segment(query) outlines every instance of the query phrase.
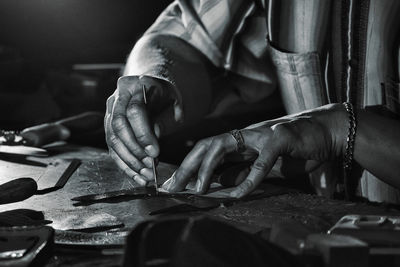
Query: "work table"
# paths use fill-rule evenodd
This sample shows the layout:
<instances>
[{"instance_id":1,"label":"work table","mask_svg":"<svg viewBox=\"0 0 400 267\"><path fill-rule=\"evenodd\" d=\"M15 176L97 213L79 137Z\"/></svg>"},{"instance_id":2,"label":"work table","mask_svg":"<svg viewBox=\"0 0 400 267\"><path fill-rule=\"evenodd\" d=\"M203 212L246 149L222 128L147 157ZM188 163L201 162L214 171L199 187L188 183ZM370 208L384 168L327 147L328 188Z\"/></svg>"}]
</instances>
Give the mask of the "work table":
<instances>
[{"instance_id":1,"label":"work table","mask_svg":"<svg viewBox=\"0 0 400 267\"><path fill-rule=\"evenodd\" d=\"M89 147L70 145L64 145L53 149L53 155L42 160L48 160L64 158L68 159L73 158L80 159L82 163L69 179L65 186L59 190L41 195L35 195L25 201L10 204L0 205L0 212L13 209L30 209L42 211L46 214L60 213L64 210L102 211L114 216L123 223L125 229L130 229L142 221L157 217L149 215L149 211L167 206L171 204L168 199L153 198L125 200L112 203L98 203L87 206L74 206L71 198L83 195L130 188L138 186L133 180L119 171L105 150ZM276 223L293 220L302 223L316 232L326 232L338 219L347 214L377 214L398 215L399 211L388 206L368 203L356 203L329 199L296 191L270 197L238 203L231 206L223 206L207 211L190 213L191 215L198 214L203 214L226 221L243 230L254 233L267 229ZM121 259L121 255L105 256L79 256L75 253L66 253L58 250L48 266L85 266L85 262L95 263L100 266L117 266ZM30 167L37 176L38 169L23 163L6 161L0 158L0 183L5 183L5 179L28 176ZM158 168L159 177L164 181L174 172L175 166L164 163L159 163ZM55 222L58 216L51 217L52 222L62 224L61 217L59 222Z\"/></svg>"}]
</instances>

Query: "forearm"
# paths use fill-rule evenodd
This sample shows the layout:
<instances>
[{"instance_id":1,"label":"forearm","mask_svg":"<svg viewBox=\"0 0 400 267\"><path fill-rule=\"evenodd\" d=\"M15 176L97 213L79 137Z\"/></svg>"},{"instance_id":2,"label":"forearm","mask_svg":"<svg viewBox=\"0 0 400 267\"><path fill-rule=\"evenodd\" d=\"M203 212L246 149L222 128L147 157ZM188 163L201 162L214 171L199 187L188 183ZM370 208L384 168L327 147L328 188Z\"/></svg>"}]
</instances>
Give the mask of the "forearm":
<instances>
[{"instance_id":1,"label":"forearm","mask_svg":"<svg viewBox=\"0 0 400 267\"><path fill-rule=\"evenodd\" d=\"M362 167L366 169L379 178L388 183L400 189L400 122L397 120L387 118L365 110L359 110L357 114L357 119L358 123L354 151L354 160L358 162Z\"/></svg>"},{"instance_id":2,"label":"forearm","mask_svg":"<svg viewBox=\"0 0 400 267\"><path fill-rule=\"evenodd\" d=\"M179 102L182 104L186 122L193 120L193 121L207 113L211 102L211 89L210 64L206 58L194 47L182 40L174 36L151 34L141 38L135 46L128 59L124 75L146 75L166 81L175 92Z\"/></svg>"}]
</instances>

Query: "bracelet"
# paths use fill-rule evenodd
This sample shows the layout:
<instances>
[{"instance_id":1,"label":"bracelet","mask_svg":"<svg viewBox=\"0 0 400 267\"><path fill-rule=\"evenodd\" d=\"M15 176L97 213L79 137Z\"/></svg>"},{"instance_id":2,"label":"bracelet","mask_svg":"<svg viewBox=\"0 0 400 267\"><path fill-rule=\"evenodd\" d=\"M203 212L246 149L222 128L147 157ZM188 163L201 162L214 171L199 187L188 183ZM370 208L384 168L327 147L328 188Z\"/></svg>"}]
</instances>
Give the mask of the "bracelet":
<instances>
[{"instance_id":1,"label":"bracelet","mask_svg":"<svg viewBox=\"0 0 400 267\"><path fill-rule=\"evenodd\" d=\"M343 104L348 114L349 120L349 129L347 137L347 140L344 157L343 158L343 163L344 169L346 173L350 173L352 166L355 139L356 135L356 127L357 129L356 121L355 112L354 114L353 105L349 102L344 102Z\"/></svg>"}]
</instances>

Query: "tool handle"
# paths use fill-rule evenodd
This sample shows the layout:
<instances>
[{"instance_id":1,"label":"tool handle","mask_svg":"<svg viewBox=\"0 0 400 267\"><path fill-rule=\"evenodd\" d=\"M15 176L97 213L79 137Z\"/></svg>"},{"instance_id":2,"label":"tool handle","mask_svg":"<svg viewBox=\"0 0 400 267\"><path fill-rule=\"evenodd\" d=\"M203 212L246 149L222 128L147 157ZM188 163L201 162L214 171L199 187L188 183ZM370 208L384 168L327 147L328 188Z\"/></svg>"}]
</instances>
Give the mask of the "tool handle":
<instances>
[{"instance_id":1,"label":"tool handle","mask_svg":"<svg viewBox=\"0 0 400 267\"><path fill-rule=\"evenodd\" d=\"M37 191L37 184L35 180L31 178L19 178L0 185L0 204L4 204L16 202L24 200L34 195Z\"/></svg>"},{"instance_id":2,"label":"tool handle","mask_svg":"<svg viewBox=\"0 0 400 267\"><path fill-rule=\"evenodd\" d=\"M25 129L21 132L21 136L26 140L26 145L39 147L43 145L51 143L57 141L62 141L66 140L71 137L77 136L98 130L103 128L103 121L104 115L99 112L87 112L80 114L60 120L55 122L42 124L31 127Z\"/></svg>"}]
</instances>

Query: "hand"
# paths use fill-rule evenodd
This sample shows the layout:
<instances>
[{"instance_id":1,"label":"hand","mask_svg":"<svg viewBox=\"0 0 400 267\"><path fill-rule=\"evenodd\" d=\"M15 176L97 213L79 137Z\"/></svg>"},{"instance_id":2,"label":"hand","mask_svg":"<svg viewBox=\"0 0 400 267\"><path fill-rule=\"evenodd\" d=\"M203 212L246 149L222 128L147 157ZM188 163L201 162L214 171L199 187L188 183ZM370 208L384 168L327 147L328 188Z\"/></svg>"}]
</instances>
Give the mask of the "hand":
<instances>
[{"instance_id":1,"label":"hand","mask_svg":"<svg viewBox=\"0 0 400 267\"><path fill-rule=\"evenodd\" d=\"M135 181L141 185L146 185L148 181L153 179L151 158L155 158L159 155L160 151L157 139L160 135L167 133L179 125L183 118L183 113L178 98L174 93L171 87L164 81L152 77L124 76L118 80L116 92L108 98L104 124L106 136L106 140L109 150L110 155L116 163L128 176L133 177ZM147 104L144 101L143 86L145 87Z\"/></svg>"},{"instance_id":2,"label":"hand","mask_svg":"<svg viewBox=\"0 0 400 267\"><path fill-rule=\"evenodd\" d=\"M313 110L271 121L267 121L250 126L240 131L244 140L244 150L240 156L247 158L252 157L256 158L247 177L231 192L230 197L240 198L253 191L269 172L279 156L284 155L299 159L310 160L320 162L324 162L342 154L344 149L348 125L347 114L342 104L333 104L324 106ZM193 175L197 175L196 192L205 193L209 187L211 178L215 169L231 156L237 154L237 141L229 132L199 141L187 156L175 173L162 187L166 190L172 192L183 190Z\"/></svg>"}]
</instances>

